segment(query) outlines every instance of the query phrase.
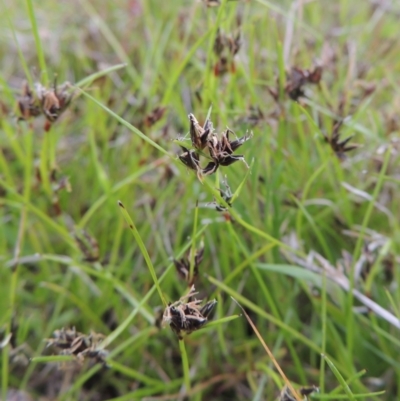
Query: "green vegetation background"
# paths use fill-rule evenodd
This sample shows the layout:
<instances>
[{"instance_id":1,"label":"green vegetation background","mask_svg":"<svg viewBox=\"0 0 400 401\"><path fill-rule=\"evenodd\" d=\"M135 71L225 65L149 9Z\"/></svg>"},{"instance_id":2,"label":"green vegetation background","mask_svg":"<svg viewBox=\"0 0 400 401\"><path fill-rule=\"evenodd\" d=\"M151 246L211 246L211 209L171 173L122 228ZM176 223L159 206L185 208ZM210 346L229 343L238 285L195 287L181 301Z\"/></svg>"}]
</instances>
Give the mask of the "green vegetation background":
<instances>
[{"instance_id":1,"label":"green vegetation background","mask_svg":"<svg viewBox=\"0 0 400 401\"><path fill-rule=\"evenodd\" d=\"M293 386L319 386L321 391L312 398L398 400L400 390L399 333L400 285L399 258L400 175L399 150L400 65L398 36L399 4L388 1L222 1L220 7L208 7L200 1L119 1L75 0L66 2L2 0L0 22L1 93L0 136L0 319L2 400L10 389L25 390L35 400L86 400L181 399L200 400L276 400L284 384L251 328L230 296L241 302ZM159 330L155 324L162 303L142 250L146 248L165 300L174 302L187 291L187 284L178 275L171 260L183 256L203 242L206 249L196 285L200 297L219 301L209 326L187 337L183 347L169 327ZM255 136L240 148L251 168L238 161L202 182L176 158L180 148L172 141L189 133L188 112L203 122L212 104L211 120L219 133L227 126L240 136L251 130ZM79 83L70 106L46 133L43 118L18 122L17 98L24 80L50 86L56 73L59 82ZM44 342L57 329L74 326L82 333L99 332L105 334L110 369L88 362L59 370L57 361L40 357L57 353ZM283 95L278 105L267 90L285 82L285 67L311 68L317 63L323 63L322 83L305 88L306 97L298 103ZM241 49L234 59L235 71L215 77L216 56L212 50L218 28L228 36L241 32ZM345 118L340 137L354 136L351 141L362 145L340 161L323 137L331 134L334 123ZM211 203L225 177L233 193L239 189L230 214L217 212ZM89 262L74 236L86 233L98 243L99 260ZM133 236L117 203L119 199L132 217L143 244ZM353 296L353 288L382 308L376 313ZM152 126L145 120L156 107L167 107L164 116ZM68 178L72 190L57 188ZM327 273L310 272L313 265ZM188 366L181 361L187 352Z\"/></svg>"}]
</instances>

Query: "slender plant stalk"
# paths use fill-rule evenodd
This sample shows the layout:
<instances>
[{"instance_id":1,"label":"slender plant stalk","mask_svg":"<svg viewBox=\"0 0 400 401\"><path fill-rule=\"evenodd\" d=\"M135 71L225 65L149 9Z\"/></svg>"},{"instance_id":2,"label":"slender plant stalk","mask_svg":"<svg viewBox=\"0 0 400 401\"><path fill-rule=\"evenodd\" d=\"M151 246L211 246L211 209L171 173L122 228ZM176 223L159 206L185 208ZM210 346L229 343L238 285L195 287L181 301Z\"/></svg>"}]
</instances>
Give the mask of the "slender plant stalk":
<instances>
[{"instance_id":1,"label":"slender plant stalk","mask_svg":"<svg viewBox=\"0 0 400 401\"><path fill-rule=\"evenodd\" d=\"M196 202L196 205L194 215L194 220L192 238L192 243L190 253L190 264L189 279L189 283L192 283L194 276L195 259L196 251L196 242L195 240L197 231L198 213L198 205Z\"/></svg>"},{"instance_id":2,"label":"slender plant stalk","mask_svg":"<svg viewBox=\"0 0 400 401\"><path fill-rule=\"evenodd\" d=\"M185 389L186 393L190 392L191 387L190 376L189 363L187 354L184 340L179 340L179 346L181 354L183 371L184 375L184 379Z\"/></svg>"}]
</instances>

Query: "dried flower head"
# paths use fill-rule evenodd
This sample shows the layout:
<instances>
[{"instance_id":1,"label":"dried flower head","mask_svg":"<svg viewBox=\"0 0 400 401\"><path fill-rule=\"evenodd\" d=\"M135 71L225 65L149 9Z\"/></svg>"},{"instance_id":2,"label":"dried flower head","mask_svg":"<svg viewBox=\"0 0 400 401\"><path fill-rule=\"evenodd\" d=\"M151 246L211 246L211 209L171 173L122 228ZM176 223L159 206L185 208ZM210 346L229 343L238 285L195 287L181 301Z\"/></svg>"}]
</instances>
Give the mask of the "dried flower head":
<instances>
[{"instance_id":1,"label":"dried flower head","mask_svg":"<svg viewBox=\"0 0 400 401\"><path fill-rule=\"evenodd\" d=\"M292 67L290 73L288 74L287 81L285 88L285 91L289 96L292 100L298 100L299 97L304 97L304 93L303 86L306 84L317 84L320 82L322 75L322 66L317 66L312 70L306 70L295 67Z\"/></svg>"},{"instance_id":2,"label":"dried flower head","mask_svg":"<svg viewBox=\"0 0 400 401\"><path fill-rule=\"evenodd\" d=\"M157 122L162 119L167 109L168 108L164 107L158 106L149 113L144 119L144 124L146 127L150 127L154 125Z\"/></svg>"},{"instance_id":3,"label":"dried flower head","mask_svg":"<svg viewBox=\"0 0 400 401\"><path fill-rule=\"evenodd\" d=\"M191 256L189 252L188 257L179 259L174 261L175 266L180 277L189 283L189 286L191 286L197 277L199 272L199 266L203 259L204 251L204 246L195 251L194 260L193 259L194 264L193 269L193 277L190 277L190 264Z\"/></svg>"},{"instance_id":4,"label":"dried flower head","mask_svg":"<svg viewBox=\"0 0 400 401\"><path fill-rule=\"evenodd\" d=\"M192 285L190 291L178 301L168 305L163 314L163 325L169 324L174 333L181 339L185 336L199 329L205 325L217 301L215 300L210 301L200 307L202 300L191 299L196 294L194 285Z\"/></svg>"},{"instance_id":5,"label":"dried flower head","mask_svg":"<svg viewBox=\"0 0 400 401\"><path fill-rule=\"evenodd\" d=\"M214 67L214 74L217 76L222 75L230 71L233 73L237 70L236 69L233 59L240 49L241 43L240 36L240 32L237 33L236 36L230 36L223 34L218 28L217 34L215 38L214 45L213 49L218 59Z\"/></svg>"},{"instance_id":6,"label":"dried flower head","mask_svg":"<svg viewBox=\"0 0 400 401\"><path fill-rule=\"evenodd\" d=\"M339 131L343 123L343 119L342 121L336 122L333 128L332 133L330 137L324 135L325 141L329 144L336 155L340 160L346 160L346 153L359 147L359 144L347 144L352 139L353 135L343 140L340 140L340 136Z\"/></svg>"},{"instance_id":7,"label":"dried flower head","mask_svg":"<svg viewBox=\"0 0 400 401\"><path fill-rule=\"evenodd\" d=\"M321 65L316 65L313 70L301 69L297 67L292 67L286 75L286 83L284 88L284 92L293 100L297 101L300 97L305 97L304 88L305 84L319 84L322 77L323 70ZM279 102L279 83L277 79L277 87L269 87L267 88L269 92L276 102Z\"/></svg>"},{"instance_id":8,"label":"dried flower head","mask_svg":"<svg viewBox=\"0 0 400 401\"><path fill-rule=\"evenodd\" d=\"M47 339L47 347L52 346L61 349L60 355L74 355L80 363L84 363L85 357L94 359L96 363L100 363L105 364L105 359L108 354L106 350L98 348L99 343L104 339L104 335L99 333L91 332L88 336L76 331L75 326L71 329L62 328L61 330L55 330L52 339Z\"/></svg>"}]
</instances>

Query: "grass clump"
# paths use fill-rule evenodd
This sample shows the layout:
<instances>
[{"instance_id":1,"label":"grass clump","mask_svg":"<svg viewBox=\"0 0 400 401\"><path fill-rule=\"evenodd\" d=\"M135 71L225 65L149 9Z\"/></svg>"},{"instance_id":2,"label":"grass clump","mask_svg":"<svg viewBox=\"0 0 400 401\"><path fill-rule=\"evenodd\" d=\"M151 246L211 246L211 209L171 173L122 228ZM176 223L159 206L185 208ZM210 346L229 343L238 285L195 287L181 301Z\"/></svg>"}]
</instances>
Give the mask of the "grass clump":
<instances>
[{"instance_id":1,"label":"grass clump","mask_svg":"<svg viewBox=\"0 0 400 401\"><path fill-rule=\"evenodd\" d=\"M80 1L35 3L28 0L25 7L5 1L1 15L0 130L0 301L1 399L23 398L61 400L277 400L322 399L397 400L400 386L399 346L400 284L399 175L398 62L397 16L400 10L395 2L186 1L160 2L154 0L121 2ZM231 296L244 308L239 319ZM60 365L80 365L72 369L56 369ZM45 347L53 332L53 347ZM162 321L173 329L160 330Z\"/></svg>"}]
</instances>

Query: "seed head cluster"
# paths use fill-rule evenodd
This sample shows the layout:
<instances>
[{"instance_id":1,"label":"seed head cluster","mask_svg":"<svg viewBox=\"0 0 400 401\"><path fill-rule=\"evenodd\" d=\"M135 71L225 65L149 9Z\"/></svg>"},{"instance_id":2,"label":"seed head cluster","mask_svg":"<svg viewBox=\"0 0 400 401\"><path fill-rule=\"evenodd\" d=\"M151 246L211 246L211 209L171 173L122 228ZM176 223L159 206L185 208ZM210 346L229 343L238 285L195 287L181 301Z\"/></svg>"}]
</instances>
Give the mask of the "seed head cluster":
<instances>
[{"instance_id":1,"label":"seed head cluster","mask_svg":"<svg viewBox=\"0 0 400 401\"><path fill-rule=\"evenodd\" d=\"M95 362L105 364L105 359L108 354L108 351L98 347L101 342L104 338L103 334L92 332L88 335L76 331L75 326L71 329L67 329L63 328L59 330L55 330L51 339L47 339L47 347L53 346L59 349L61 355L71 355L77 358L78 362L83 363L86 358L93 359Z\"/></svg>"},{"instance_id":2,"label":"seed head cluster","mask_svg":"<svg viewBox=\"0 0 400 401\"><path fill-rule=\"evenodd\" d=\"M189 114L190 126L190 136L193 149L189 149L185 147L181 146L183 152L178 158L189 168L196 171L198 177L201 181L203 176L211 175L217 171L220 166L228 166L239 160L243 162L248 166L243 155L233 154L236 150L252 137L252 134L247 134L240 138L236 137L235 133L228 128L219 136L214 130L212 123L208 118L202 127L193 114ZM203 168L200 163L200 154L209 160L209 161ZM236 139L231 139L232 134ZM209 156L205 153L208 152Z\"/></svg>"},{"instance_id":3,"label":"seed head cluster","mask_svg":"<svg viewBox=\"0 0 400 401\"><path fill-rule=\"evenodd\" d=\"M203 327L206 323L217 301L215 300L209 301L202 306L201 307L202 300L197 300L193 298L196 294L194 285L193 284L188 293L175 302L174 303L170 303L164 311L162 321L163 325L169 325L175 334L181 339L185 336Z\"/></svg>"},{"instance_id":4,"label":"seed head cluster","mask_svg":"<svg viewBox=\"0 0 400 401\"><path fill-rule=\"evenodd\" d=\"M18 106L20 113L20 119L25 120L37 117L42 114L45 116L46 120L45 130L49 130L52 123L54 123L69 105L74 94L70 92L71 86L69 82L66 82L58 86L55 78L52 88L47 88L40 83L35 83L35 91L31 90L31 89L26 81L22 87L22 93L18 100Z\"/></svg>"}]
</instances>

